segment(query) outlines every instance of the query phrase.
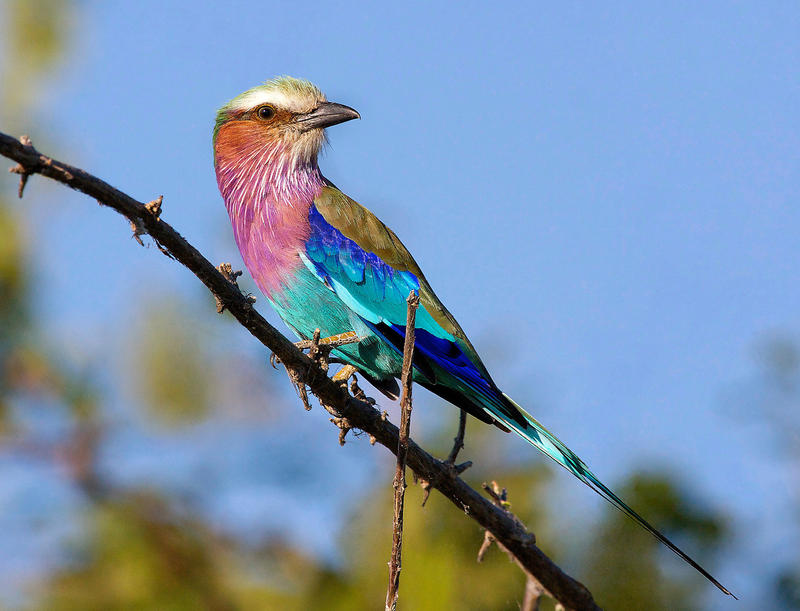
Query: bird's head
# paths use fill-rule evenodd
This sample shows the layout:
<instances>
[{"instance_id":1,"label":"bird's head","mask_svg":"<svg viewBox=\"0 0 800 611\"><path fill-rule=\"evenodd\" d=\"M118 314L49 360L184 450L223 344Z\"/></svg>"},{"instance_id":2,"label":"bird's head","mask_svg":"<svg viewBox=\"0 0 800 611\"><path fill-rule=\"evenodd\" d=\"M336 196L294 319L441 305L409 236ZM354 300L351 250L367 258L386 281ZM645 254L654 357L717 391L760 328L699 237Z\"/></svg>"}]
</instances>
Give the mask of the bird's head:
<instances>
[{"instance_id":1,"label":"bird's head","mask_svg":"<svg viewBox=\"0 0 800 611\"><path fill-rule=\"evenodd\" d=\"M226 104L218 111L213 136L215 159L223 152L236 155L245 155L258 150L275 150L282 158L291 160L293 167L303 163L314 162L325 140L324 128L360 117L359 113L350 107L328 101L323 93L309 81L287 77L278 77L241 94Z\"/></svg>"}]
</instances>

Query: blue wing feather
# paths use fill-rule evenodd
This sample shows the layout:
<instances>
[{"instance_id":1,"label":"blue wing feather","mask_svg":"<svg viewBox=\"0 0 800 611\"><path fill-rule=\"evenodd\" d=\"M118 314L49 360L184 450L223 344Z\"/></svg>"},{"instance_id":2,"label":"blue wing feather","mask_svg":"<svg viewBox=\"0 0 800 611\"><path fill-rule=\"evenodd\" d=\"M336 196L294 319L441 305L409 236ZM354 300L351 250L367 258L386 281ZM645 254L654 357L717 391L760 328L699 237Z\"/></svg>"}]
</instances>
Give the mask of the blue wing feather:
<instances>
[{"instance_id":1,"label":"blue wing feather","mask_svg":"<svg viewBox=\"0 0 800 611\"><path fill-rule=\"evenodd\" d=\"M367 252L327 222L313 205L309 214L311 230L306 246L304 261L309 268L378 334L397 349L402 351L402 342L392 341L391 334L402 340L405 336L405 326L407 311L406 298L411 291L419 291L420 283L414 273L394 269L374 253ZM487 397L496 397L498 392L493 383L486 379L457 343L454 337L439 325L422 305L417 312L416 344L419 355ZM389 328L393 333L386 333Z\"/></svg>"}]
</instances>

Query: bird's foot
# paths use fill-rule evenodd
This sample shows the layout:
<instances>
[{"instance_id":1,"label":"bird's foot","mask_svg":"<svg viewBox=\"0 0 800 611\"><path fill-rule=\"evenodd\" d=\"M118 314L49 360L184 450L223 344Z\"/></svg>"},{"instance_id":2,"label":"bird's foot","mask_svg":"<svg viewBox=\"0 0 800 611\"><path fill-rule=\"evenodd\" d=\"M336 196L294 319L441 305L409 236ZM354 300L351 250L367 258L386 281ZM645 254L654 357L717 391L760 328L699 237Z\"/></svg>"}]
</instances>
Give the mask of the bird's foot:
<instances>
[{"instance_id":1,"label":"bird's foot","mask_svg":"<svg viewBox=\"0 0 800 611\"><path fill-rule=\"evenodd\" d=\"M324 338L320 338L321 332L316 328L311 340L301 340L293 343L300 351L308 350L308 356L319 363L327 372L327 358L330 351L333 347L337 347L337 345L332 345L338 339L345 334ZM281 362L279 357L271 352L269 360L274 369L277 364ZM352 332L353 336L356 333Z\"/></svg>"},{"instance_id":2,"label":"bird's foot","mask_svg":"<svg viewBox=\"0 0 800 611\"><path fill-rule=\"evenodd\" d=\"M294 344L299 350L308 350L308 356L313 361L327 374L330 362L339 363L342 361L329 358L332 350L341 346L358 342L362 340L354 331L350 331L321 339L320 329L315 329L312 339L299 341ZM351 377L350 391L354 397L374 405L376 400L366 396L357 383L357 379L354 374L358 370L353 365L345 364L346 365L331 378L336 382L346 386ZM306 384L301 380L301 376L296 372L287 368L287 372L301 399L306 410L311 410ZM279 357L274 353L270 353L269 361L273 368L277 368L277 364L281 362ZM313 385L312 374L318 374L318 370L312 368L307 373L306 380ZM343 443L345 434L349 427L340 425L342 431L339 442Z\"/></svg>"},{"instance_id":3,"label":"bird's foot","mask_svg":"<svg viewBox=\"0 0 800 611\"><path fill-rule=\"evenodd\" d=\"M327 337L308 340L304 340L294 343L300 350L310 349L315 345L331 350L348 344L357 343L363 339L357 335L355 331L350 331ZM320 331L316 328L314 335L315 338Z\"/></svg>"},{"instance_id":4,"label":"bird's foot","mask_svg":"<svg viewBox=\"0 0 800 611\"><path fill-rule=\"evenodd\" d=\"M311 340L303 340L293 343L300 350L308 350L308 356L317 362L327 372L328 365L331 361L330 356L330 352L338 347L358 342L362 340L354 331L347 332L323 338L319 329L316 328ZM270 357L270 363L274 368L281 360L273 353ZM337 382L341 380L338 378L334 377ZM352 375L352 371L347 377L348 378Z\"/></svg>"},{"instance_id":5,"label":"bird's foot","mask_svg":"<svg viewBox=\"0 0 800 611\"><path fill-rule=\"evenodd\" d=\"M350 383L350 393L355 398L366 402L374 406L376 402L373 398L367 396L358 384L358 379L356 375L357 369L354 365L346 364L332 377L332 380L347 387L348 380Z\"/></svg>"},{"instance_id":6,"label":"bird's foot","mask_svg":"<svg viewBox=\"0 0 800 611\"><path fill-rule=\"evenodd\" d=\"M348 380L356 374L357 368L350 364L346 364L331 379L336 382L343 383L346 387Z\"/></svg>"}]
</instances>

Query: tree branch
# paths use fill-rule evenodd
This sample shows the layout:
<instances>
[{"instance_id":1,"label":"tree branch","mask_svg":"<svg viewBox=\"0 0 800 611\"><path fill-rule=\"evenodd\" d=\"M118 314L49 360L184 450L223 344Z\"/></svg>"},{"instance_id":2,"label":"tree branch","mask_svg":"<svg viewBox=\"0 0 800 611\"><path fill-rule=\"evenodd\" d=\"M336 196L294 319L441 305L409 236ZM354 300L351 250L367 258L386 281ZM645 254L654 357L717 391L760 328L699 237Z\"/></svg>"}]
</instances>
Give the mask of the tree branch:
<instances>
[{"instance_id":1,"label":"tree branch","mask_svg":"<svg viewBox=\"0 0 800 611\"><path fill-rule=\"evenodd\" d=\"M539 600L543 594L549 594L523 563L488 530L486 530L483 542L478 552L478 563L482 561L491 544L494 543L516 563L526 576L526 584L521 611L536 611L539 607ZM510 504L507 497L507 490L499 486L496 481L492 481L491 486L483 482L482 486L492 499L495 505L507 513L511 518L519 523L517 518L510 510Z\"/></svg>"},{"instance_id":2,"label":"tree branch","mask_svg":"<svg viewBox=\"0 0 800 611\"><path fill-rule=\"evenodd\" d=\"M393 540L389 568L389 582L385 607L386 611L396 611L399 592L402 544L404 497L406 486L405 470L408 450L412 404L413 359L415 343L415 327L416 311L419 305L419 296L412 290L407 299L407 311L406 334L404 340L403 362L401 374L402 395L401 400L401 420L399 432L395 477L393 483L394 493Z\"/></svg>"},{"instance_id":3,"label":"tree branch","mask_svg":"<svg viewBox=\"0 0 800 611\"><path fill-rule=\"evenodd\" d=\"M399 441L398 429L367 402L350 396L342 385L331 380L322 369L272 326L254 309L251 301L194 247L156 213L155 206L147 206L85 171L60 162L39 153L31 144L0 133L0 153L18 163L14 170L24 178L33 174L40 174L81 192L124 215L139 231L150 235L162 251L192 271L226 309L257 339L277 356L288 370L294 373L309 386L325 409L336 418L346 419L349 426L363 430L396 455ZM521 524L465 483L446 463L435 458L409 439L407 464L419 477L428 481L456 506L493 535L552 595L568 609L594 610L599 608L585 587L565 573L534 544L534 537Z\"/></svg>"}]
</instances>

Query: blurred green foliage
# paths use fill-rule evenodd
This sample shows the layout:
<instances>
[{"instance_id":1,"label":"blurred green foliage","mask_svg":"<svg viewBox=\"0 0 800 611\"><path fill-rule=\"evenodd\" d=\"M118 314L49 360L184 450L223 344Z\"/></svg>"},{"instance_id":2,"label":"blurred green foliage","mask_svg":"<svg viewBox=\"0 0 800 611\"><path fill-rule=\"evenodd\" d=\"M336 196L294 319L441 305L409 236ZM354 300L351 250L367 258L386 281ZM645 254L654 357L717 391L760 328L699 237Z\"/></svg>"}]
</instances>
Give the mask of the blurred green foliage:
<instances>
[{"instance_id":1,"label":"blurred green foliage","mask_svg":"<svg viewBox=\"0 0 800 611\"><path fill-rule=\"evenodd\" d=\"M178 302L174 296L162 295L160 299L152 295L143 299L146 303L137 310L139 317L134 323L130 341L132 349L128 356L128 365L134 381L137 397L152 420L162 425L173 426L195 422L209 414L213 393L214 365L202 333L197 329L202 327L194 317L195 305Z\"/></svg>"},{"instance_id":2,"label":"blurred green foliage","mask_svg":"<svg viewBox=\"0 0 800 611\"><path fill-rule=\"evenodd\" d=\"M39 398L62 407L71 425L49 454L85 501L80 534L34 586L24 608L48 610L205 609L359 610L380 608L384 599L391 534L391 472L387 472L384 483L354 499L349 525L339 536L339 560L325 561L309 555L293 541L242 542L219 535L198 510L166 492L119 486L106 478L99 467L99 454L108 431L103 393L95 378L50 349L30 304L30 267L25 232L15 207L0 198L0 454L39 440L35 430L21 426L14 407ZM600 603L609 609L695 609L708 585L686 568L678 577L662 569L663 548L610 506L596 525L587 520L568 527L569 536L592 553L581 562L562 558L563 550L574 541L560 541L546 474L550 468L494 463L483 472L479 463L465 475L473 484L491 478L508 487L513 510L536 534L544 550L580 578L584 574ZM435 492L423 510L419 486L411 486L407 493L400 605L404 609L519 609L525 585L524 575L495 547L480 565L475 559L484 535L475 523ZM220 398L214 389L225 386L197 320L185 312L207 310L197 304L150 296L130 334L127 369L145 420L172 427L205 419ZM63 0L9 0L5 5L3 120L13 125L32 98L39 79L53 70L68 50L77 4ZM709 511L702 511L668 477L637 475L622 489L630 503L712 565L714 559L702 549L718 548L726 533L724 518ZM472 458L489 456L487 428L471 422L466 449ZM797 592L791 575L780 584L787 600ZM543 601L542 609L553 609L552 601ZM445 455L447 442L437 448ZM263 376L274 375L264 366Z\"/></svg>"},{"instance_id":3,"label":"blurred green foliage","mask_svg":"<svg viewBox=\"0 0 800 611\"><path fill-rule=\"evenodd\" d=\"M4 10L5 37L2 69L4 86L0 107L0 117L4 122L15 121L32 98L42 77L52 72L66 54L72 31L72 22L76 9L74 2L67 0L6 0Z\"/></svg>"},{"instance_id":4,"label":"blurred green foliage","mask_svg":"<svg viewBox=\"0 0 800 611\"><path fill-rule=\"evenodd\" d=\"M136 491L128 493L115 493L106 499L97 498L87 512L90 528L87 539L74 549L65 567L49 576L44 584L37 608L59 610L165 609L233 609L238 607L228 585L221 582L225 577L225 543L215 538L206 525L188 517L176 514L167 500L151 492Z\"/></svg>"},{"instance_id":5,"label":"blurred green foliage","mask_svg":"<svg viewBox=\"0 0 800 611\"><path fill-rule=\"evenodd\" d=\"M10 425L9 410L7 398L14 385L11 369L15 353L20 347L21 336L28 325L28 312L26 276L22 271L21 264L24 260L24 252L17 220L2 197L0 197L0 368L0 431L0 435Z\"/></svg>"},{"instance_id":6,"label":"blurred green foliage","mask_svg":"<svg viewBox=\"0 0 800 611\"><path fill-rule=\"evenodd\" d=\"M795 466L792 472L795 478L791 499L796 523L800 525L800 472L797 468L800 463L800 343L788 333L779 333L765 338L757 344L755 352L756 361L760 368L756 409L748 409L750 414L770 425L775 442L774 446ZM800 609L800 552L795 548L792 560L786 566L780 567L771 582L775 604L782 609Z\"/></svg>"},{"instance_id":7,"label":"blurred green foliage","mask_svg":"<svg viewBox=\"0 0 800 611\"><path fill-rule=\"evenodd\" d=\"M597 599L610 609L628 610L649 609L654 611L696 609L698 597L707 584L703 578L693 571L685 570L678 575L669 575L661 569L660 562L663 556L671 553L653 537L620 512L609 513L601 525L595 531L590 549L596 550L589 562L589 575L587 582ZM727 533L724 520L681 492L674 482L666 475L635 474L621 490L621 496L650 520L652 524L685 549L703 565L710 562L708 550L719 549Z\"/></svg>"},{"instance_id":8,"label":"blurred green foliage","mask_svg":"<svg viewBox=\"0 0 800 611\"><path fill-rule=\"evenodd\" d=\"M57 373L57 367L51 363L51 355L41 347L42 342L31 319L29 294L31 271L28 263L27 236L17 208L9 202L10 188L0 192L0 434L14 430L10 415L9 397L18 392L47 392L47 383L57 380L64 382L65 378ZM3 42L2 87L0 97L0 115L6 129L14 128L25 105L33 99L34 86L44 74L53 68L63 50L66 20L59 17L70 7L68 2L13 0L2 6L5 38ZM13 181L6 181L9 187Z\"/></svg>"},{"instance_id":9,"label":"blurred green foliage","mask_svg":"<svg viewBox=\"0 0 800 611\"><path fill-rule=\"evenodd\" d=\"M341 563L331 567L302 552L289 541L272 541L255 550L221 538L191 512L175 510L175 502L147 492L114 492L109 499L96 499L88 514L91 530L88 539L71 551L71 560L44 583L37 608L57 610L100 609L273 609L300 610L316 608L335 610L374 609L385 595L388 551L391 545L391 485L379 492L371 491L361 501L341 538ZM421 506L421 488L415 485L408 490L404 542L402 605L410 609L517 609L522 596L525 577L499 550L492 550L481 565L475 559L482 537L482 531L440 496L433 494L424 510ZM522 491L541 492L542 470L507 472L508 481ZM537 514L534 495L527 495L527 499L513 506L521 514Z\"/></svg>"}]
</instances>

